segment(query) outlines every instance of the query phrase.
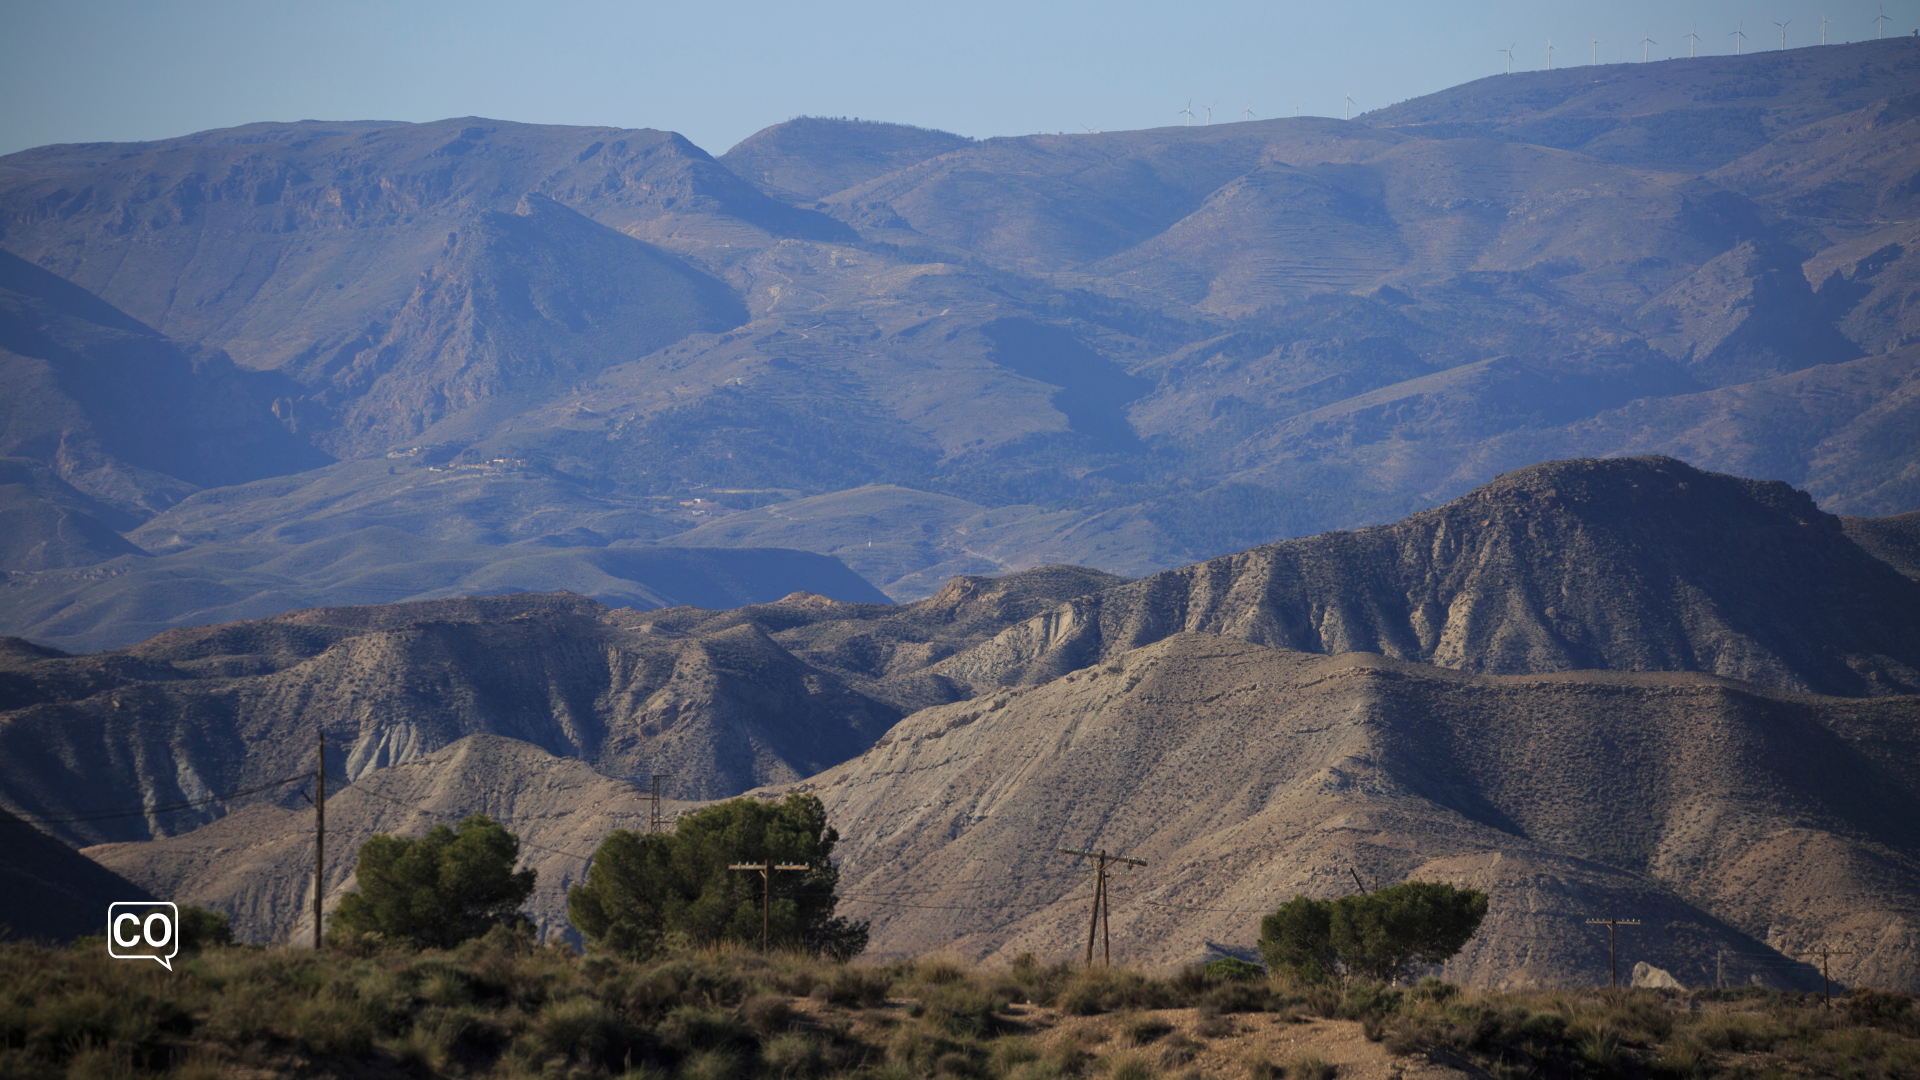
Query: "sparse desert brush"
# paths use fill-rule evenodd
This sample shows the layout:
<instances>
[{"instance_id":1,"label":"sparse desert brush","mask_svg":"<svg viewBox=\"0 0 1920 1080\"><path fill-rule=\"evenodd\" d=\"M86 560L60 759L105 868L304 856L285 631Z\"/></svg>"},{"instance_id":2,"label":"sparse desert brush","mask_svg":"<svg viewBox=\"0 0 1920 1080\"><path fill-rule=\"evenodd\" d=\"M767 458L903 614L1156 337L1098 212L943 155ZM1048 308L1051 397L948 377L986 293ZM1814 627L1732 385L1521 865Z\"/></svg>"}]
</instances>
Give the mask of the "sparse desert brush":
<instances>
[{"instance_id":1,"label":"sparse desert brush","mask_svg":"<svg viewBox=\"0 0 1920 1080\"><path fill-rule=\"evenodd\" d=\"M0 944L0 1075L149 1077L295 1073L444 1075L471 1078L580 1074L773 1080L972 1078L979 1080L1128 1080L1193 1075L1211 1060L1235 1061L1251 1080L1325 1080L1329 1067L1308 1057L1249 1052L1274 1022L1227 1014L1219 990L1236 984L1284 1016L1305 1008L1339 1023L1357 1023L1391 1055L1437 1054L1495 1075L1713 1077L1776 1072L1885 1078L1920 1076L1920 1036L1911 1031L1913 1000L1902 994L1863 990L1827 1009L1805 994L1759 992L1697 996L1645 991L1475 991L1429 980L1410 986L1299 984L1280 976L1247 981L1116 968L1076 969L1024 960L1010 967L975 967L951 958L852 967L803 955L686 946L649 960L576 954L507 935L452 950L383 949L365 953L213 946L168 970L109 959L102 950ZM1044 997L1057 998L1039 1014L1011 1006L1012 993Z\"/></svg>"}]
</instances>

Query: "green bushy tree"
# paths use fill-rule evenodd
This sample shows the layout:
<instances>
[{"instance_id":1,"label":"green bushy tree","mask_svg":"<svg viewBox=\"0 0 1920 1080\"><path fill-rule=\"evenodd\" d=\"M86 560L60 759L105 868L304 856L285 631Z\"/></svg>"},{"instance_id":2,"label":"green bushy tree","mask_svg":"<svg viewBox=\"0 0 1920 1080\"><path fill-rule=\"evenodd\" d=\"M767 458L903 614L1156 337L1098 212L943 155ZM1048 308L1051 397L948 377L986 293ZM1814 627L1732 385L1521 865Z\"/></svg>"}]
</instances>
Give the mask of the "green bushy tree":
<instances>
[{"instance_id":1,"label":"green bushy tree","mask_svg":"<svg viewBox=\"0 0 1920 1080\"><path fill-rule=\"evenodd\" d=\"M568 899L569 918L594 947L633 957L651 956L670 935L698 944L724 940L757 944L762 937L761 875L730 870L730 864L772 862L807 865L809 872L776 872L768 923L775 944L813 950L843 960L865 949L868 924L834 916L838 872L830 862L839 834L827 824L825 808L816 796L794 793L778 803L737 798L682 817L672 833L639 834L623 830L612 833L597 850L585 884L571 888Z\"/></svg>"},{"instance_id":2,"label":"green bushy tree","mask_svg":"<svg viewBox=\"0 0 1920 1080\"><path fill-rule=\"evenodd\" d=\"M456 830L439 824L424 837L411 840L377 834L361 846L356 872L358 891L345 895L332 918L333 931L354 934L374 932L428 947L446 948L486 934L493 926L525 921L521 910L535 888L535 870L513 871L519 852L518 838L484 815L473 815L460 822Z\"/></svg>"},{"instance_id":3,"label":"green bushy tree","mask_svg":"<svg viewBox=\"0 0 1920 1080\"><path fill-rule=\"evenodd\" d=\"M1314 900L1300 895L1262 920L1259 947L1271 969L1287 971L1307 981L1324 981L1342 973L1385 982L1407 975L1416 964L1441 964L1458 952L1477 930L1487 911L1487 894L1442 883L1410 882L1364 895L1352 895L1333 900Z\"/></svg>"}]
</instances>

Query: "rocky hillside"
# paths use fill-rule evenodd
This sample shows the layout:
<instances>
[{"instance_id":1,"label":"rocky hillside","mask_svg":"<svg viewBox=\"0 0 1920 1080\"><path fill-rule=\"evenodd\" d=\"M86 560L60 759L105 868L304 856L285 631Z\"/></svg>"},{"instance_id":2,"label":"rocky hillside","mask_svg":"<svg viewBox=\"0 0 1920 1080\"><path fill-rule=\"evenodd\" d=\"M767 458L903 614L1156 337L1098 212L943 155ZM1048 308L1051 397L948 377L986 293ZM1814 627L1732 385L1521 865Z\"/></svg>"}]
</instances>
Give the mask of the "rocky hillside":
<instances>
[{"instance_id":1,"label":"rocky hillside","mask_svg":"<svg viewBox=\"0 0 1920 1080\"><path fill-rule=\"evenodd\" d=\"M1589 985L1606 979L1606 936L1582 920L1613 916L1644 921L1621 939L1626 964L1646 959L1691 984L1712 983L1720 951L1740 982L1752 971L1778 984L1807 976L1790 961L1821 945L1852 950L1836 977L1883 986L1920 987L1912 911L1919 896L1920 698L1841 699L1806 696L1700 674L1475 675L1359 653L1314 656L1206 634L1177 633L1049 682L924 711L905 720L866 754L802 784L826 800L843 840L849 912L874 918L874 952L900 956L949 947L965 957L1070 956L1085 946L1087 866L1055 848L1098 849L1148 860L1112 885L1114 951L1132 963L1174 963L1221 950L1249 955L1261 915L1297 893L1343 895L1361 881L1446 880L1490 892L1490 919L1446 975L1481 985Z\"/></svg>"},{"instance_id":2,"label":"rocky hillside","mask_svg":"<svg viewBox=\"0 0 1920 1080\"><path fill-rule=\"evenodd\" d=\"M843 603L815 594L718 611L696 608L612 609L575 594L534 594L301 611L261 620L170 631L132 648L77 657L7 638L0 660L0 801L26 816L82 816L137 803L161 807L237 791L313 771L315 730L328 734L330 774L350 780L427 755L472 733L507 735L626 779L672 772L675 795L718 798L764 783L796 780L859 754L902 715L925 705L955 700L962 691L922 670L1062 601L1122 580L1096 571L1060 566L999 579L956 579L937 597L911 606ZM48 830L77 843L184 833L249 802L295 804L291 790L278 788L174 812L53 825Z\"/></svg>"},{"instance_id":3,"label":"rocky hillside","mask_svg":"<svg viewBox=\"0 0 1920 1080\"><path fill-rule=\"evenodd\" d=\"M1323 653L1369 652L1468 671L1510 673L1580 670L1701 671L1786 689L1849 695L1920 693L1920 586L1850 540L1842 524L1789 486L1704 472L1670 458L1553 462L1509 473L1463 498L1392 525L1281 542L1160 574L1067 603L933 670L974 689L1040 683L1176 633L1200 630L1276 647Z\"/></svg>"},{"instance_id":4,"label":"rocky hillside","mask_svg":"<svg viewBox=\"0 0 1920 1080\"><path fill-rule=\"evenodd\" d=\"M538 871L537 891L528 909L543 935L579 942L566 920L565 889L582 881L595 846L613 829L647 830L653 821L647 785L609 778L580 761L552 755L531 744L499 735L470 735L413 761L328 791L326 909L332 911L342 893L355 887L354 869L359 846L376 833L413 837L480 812L506 824L521 838L521 865ZM115 869L177 903L197 903L229 914L237 939L254 942L312 941L314 812L300 803L299 809L254 805L185 835L149 842L105 844L83 850L101 872ZM688 804L663 798L660 812L668 822Z\"/></svg>"}]
</instances>

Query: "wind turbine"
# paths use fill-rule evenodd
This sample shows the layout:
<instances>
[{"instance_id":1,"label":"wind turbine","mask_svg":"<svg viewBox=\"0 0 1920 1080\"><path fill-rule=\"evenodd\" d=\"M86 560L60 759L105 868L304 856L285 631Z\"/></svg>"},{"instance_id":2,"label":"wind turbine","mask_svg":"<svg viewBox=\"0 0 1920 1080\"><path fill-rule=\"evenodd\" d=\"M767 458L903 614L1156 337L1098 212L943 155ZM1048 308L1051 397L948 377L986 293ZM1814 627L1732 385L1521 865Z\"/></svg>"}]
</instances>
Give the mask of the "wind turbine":
<instances>
[{"instance_id":1,"label":"wind turbine","mask_svg":"<svg viewBox=\"0 0 1920 1080\"><path fill-rule=\"evenodd\" d=\"M1876 25L1876 40L1881 39L1884 31L1884 22L1893 20L1884 15L1884 6L1882 3L1879 10L1880 12L1874 21Z\"/></svg>"},{"instance_id":2,"label":"wind turbine","mask_svg":"<svg viewBox=\"0 0 1920 1080\"><path fill-rule=\"evenodd\" d=\"M1210 126L1211 120L1211 115L1212 109L1216 106L1213 104L1212 104L1202 106L1206 113L1205 126Z\"/></svg>"},{"instance_id":3,"label":"wind turbine","mask_svg":"<svg viewBox=\"0 0 1920 1080\"><path fill-rule=\"evenodd\" d=\"M1823 13L1821 20L1821 41L1822 45L1827 45L1827 27L1830 22Z\"/></svg>"},{"instance_id":4,"label":"wind turbine","mask_svg":"<svg viewBox=\"0 0 1920 1080\"><path fill-rule=\"evenodd\" d=\"M1742 19L1737 30L1729 35L1736 37L1736 55L1740 55L1742 50L1741 47L1745 36L1743 31L1744 23Z\"/></svg>"},{"instance_id":5,"label":"wind turbine","mask_svg":"<svg viewBox=\"0 0 1920 1080\"><path fill-rule=\"evenodd\" d=\"M1692 58L1696 56L1697 38L1697 24L1695 24L1688 36L1690 46L1689 57Z\"/></svg>"},{"instance_id":6,"label":"wind turbine","mask_svg":"<svg viewBox=\"0 0 1920 1080\"><path fill-rule=\"evenodd\" d=\"M1546 48L1547 70L1552 71L1551 63L1552 57L1551 55L1555 48L1550 38Z\"/></svg>"},{"instance_id":7,"label":"wind turbine","mask_svg":"<svg viewBox=\"0 0 1920 1080\"><path fill-rule=\"evenodd\" d=\"M1295 117L1297 118L1300 113L1300 109L1303 107L1304 103L1294 105L1295 111Z\"/></svg>"},{"instance_id":8,"label":"wind turbine","mask_svg":"<svg viewBox=\"0 0 1920 1080\"><path fill-rule=\"evenodd\" d=\"M1495 50L1505 53L1507 60L1506 73L1510 75L1512 70L1513 51L1517 44L1517 42L1503 50Z\"/></svg>"},{"instance_id":9,"label":"wind turbine","mask_svg":"<svg viewBox=\"0 0 1920 1080\"><path fill-rule=\"evenodd\" d=\"M1099 129L1095 129L1089 126L1083 125L1087 133L1092 134L1098 134L1102 133Z\"/></svg>"},{"instance_id":10,"label":"wind turbine","mask_svg":"<svg viewBox=\"0 0 1920 1080\"><path fill-rule=\"evenodd\" d=\"M1650 45L1659 43L1650 37L1650 27L1646 35L1643 39L1643 63L1647 62L1650 52Z\"/></svg>"},{"instance_id":11,"label":"wind turbine","mask_svg":"<svg viewBox=\"0 0 1920 1080\"><path fill-rule=\"evenodd\" d=\"M1590 66L1597 66L1597 45L1605 40L1596 38L1592 38Z\"/></svg>"},{"instance_id":12,"label":"wind turbine","mask_svg":"<svg viewBox=\"0 0 1920 1080\"><path fill-rule=\"evenodd\" d=\"M1250 109L1250 101L1243 113L1243 120L1250 121L1256 117L1255 116Z\"/></svg>"},{"instance_id":13,"label":"wind turbine","mask_svg":"<svg viewBox=\"0 0 1920 1080\"><path fill-rule=\"evenodd\" d=\"M1191 105L1192 105L1190 100L1187 107L1180 112L1186 116L1185 126L1189 126L1194 115Z\"/></svg>"},{"instance_id":14,"label":"wind turbine","mask_svg":"<svg viewBox=\"0 0 1920 1080\"><path fill-rule=\"evenodd\" d=\"M1343 113L1343 119L1350 119L1350 108L1354 102L1349 93L1343 99L1345 106Z\"/></svg>"}]
</instances>

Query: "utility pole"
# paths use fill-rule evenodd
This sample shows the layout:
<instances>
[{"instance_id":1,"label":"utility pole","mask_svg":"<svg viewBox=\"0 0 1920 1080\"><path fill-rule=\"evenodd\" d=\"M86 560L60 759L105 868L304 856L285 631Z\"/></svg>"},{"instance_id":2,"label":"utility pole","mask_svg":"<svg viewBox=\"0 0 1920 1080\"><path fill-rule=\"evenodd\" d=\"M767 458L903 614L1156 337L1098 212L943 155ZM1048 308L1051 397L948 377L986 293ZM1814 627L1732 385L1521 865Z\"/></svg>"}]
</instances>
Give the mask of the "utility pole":
<instances>
[{"instance_id":1,"label":"utility pole","mask_svg":"<svg viewBox=\"0 0 1920 1080\"><path fill-rule=\"evenodd\" d=\"M1358 876L1357 871L1350 867L1350 873L1363 895L1369 895L1368 889ZM1376 889L1377 887L1377 879L1376 881Z\"/></svg>"},{"instance_id":2,"label":"utility pole","mask_svg":"<svg viewBox=\"0 0 1920 1080\"><path fill-rule=\"evenodd\" d=\"M729 869L739 871L757 871L763 875L763 953L770 950L770 906L771 872L775 870L790 871L807 871L813 868L805 864L774 864L769 857L762 863L753 863L731 864Z\"/></svg>"},{"instance_id":3,"label":"utility pole","mask_svg":"<svg viewBox=\"0 0 1920 1080\"><path fill-rule=\"evenodd\" d=\"M325 799L326 795L324 763L325 744L323 730L317 730L318 761L316 771L317 784L316 811L316 845L315 886L313 910L315 923L314 930L314 947L317 955L322 947L322 910L325 883L324 866Z\"/></svg>"},{"instance_id":4,"label":"utility pole","mask_svg":"<svg viewBox=\"0 0 1920 1080\"><path fill-rule=\"evenodd\" d=\"M1724 948L1717 949L1716 958L1716 989L1724 988Z\"/></svg>"},{"instance_id":5,"label":"utility pole","mask_svg":"<svg viewBox=\"0 0 1920 1080\"><path fill-rule=\"evenodd\" d=\"M1826 1008L1831 1008L1830 980L1828 969L1828 961L1831 956L1844 955L1850 955L1852 950L1830 950L1826 945L1820 945L1815 953L1805 954L1803 958L1810 959L1817 955L1821 962L1821 970L1823 981L1823 997Z\"/></svg>"},{"instance_id":6,"label":"utility pole","mask_svg":"<svg viewBox=\"0 0 1920 1080\"><path fill-rule=\"evenodd\" d=\"M1143 867L1147 865L1146 860L1128 856L1110 855L1104 850L1061 849L1057 852L1096 860L1096 884L1086 952L1086 965L1091 968L1096 936L1104 927L1106 932L1103 936L1103 961L1108 967L1111 963L1109 910L1106 886L1108 875L1107 867L1110 862Z\"/></svg>"},{"instance_id":7,"label":"utility pole","mask_svg":"<svg viewBox=\"0 0 1920 1080\"><path fill-rule=\"evenodd\" d=\"M674 774L652 774L651 781L651 808L649 833L659 833L662 823L662 819L660 811L660 803L662 792L662 781L673 778Z\"/></svg>"},{"instance_id":8,"label":"utility pole","mask_svg":"<svg viewBox=\"0 0 1920 1080\"><path fill-rule=\"evenodd\" d=\"M1641 926L1640 921L1614 918L1596 919L1586 919L1586 924L1601 924L1608 925L1610 930L1610 988L1617 988L1617 927L1622 926Z\"/></svg>"}]
</instances>

